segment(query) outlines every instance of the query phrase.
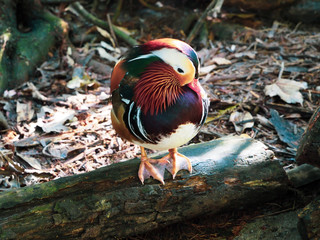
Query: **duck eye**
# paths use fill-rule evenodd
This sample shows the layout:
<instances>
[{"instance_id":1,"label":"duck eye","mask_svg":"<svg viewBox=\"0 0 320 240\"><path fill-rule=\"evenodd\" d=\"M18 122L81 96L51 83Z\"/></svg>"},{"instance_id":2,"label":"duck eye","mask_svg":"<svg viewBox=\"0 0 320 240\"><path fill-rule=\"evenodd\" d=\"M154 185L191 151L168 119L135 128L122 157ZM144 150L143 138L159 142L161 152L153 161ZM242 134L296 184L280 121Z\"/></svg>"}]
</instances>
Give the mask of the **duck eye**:
<instances>
[{"instance_id":1,"label":"duck eye","mask_svg":"<svg viewBox=\"0 0 320 240\"><path fill-rule=\"evenodd\" d=\"M183 69L179 68L176 70L180 73L184 73Z\"/></svg>"}]
</instances>

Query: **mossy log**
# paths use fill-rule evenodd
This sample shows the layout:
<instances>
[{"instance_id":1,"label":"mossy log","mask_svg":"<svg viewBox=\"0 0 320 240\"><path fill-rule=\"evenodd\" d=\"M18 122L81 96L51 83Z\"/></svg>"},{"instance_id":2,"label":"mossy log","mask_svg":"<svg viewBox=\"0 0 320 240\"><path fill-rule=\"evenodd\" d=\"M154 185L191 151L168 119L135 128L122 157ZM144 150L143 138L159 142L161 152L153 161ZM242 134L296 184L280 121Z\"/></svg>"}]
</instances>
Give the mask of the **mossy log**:
<instances>
[{"instance_id":1,"label":"mossy log","mask_svg":"<svg viewBox=\"0 0 320 240\"><path fill-rule=\"evenodd\" d=\"M1 193L0 198L0 239L107 239L115 236L120 237L137 234L187 219L207 214L216 214L222 211L242 209L283 197L288 189L288 180L285 172L279 162L272 159L273 153L267 149L265 145L250 138L229 137L205 143L187 146L178 151L192 159L193 172L180 171L173 181L169 172L165 176L165 186L152 179L148 179L143 186L137 176L139 159L135 159L118 163L87 173L58 179L50 182Z\"/></svg>"},{"instance_id":2,"label":"mossy log","mask_svg":"<svg viewBox=\"0 0 320 240\"><path fill-rule=\"evenodd\" d=\"M22 1L0 0L0 95L4 90L16 87L28 80L30 76L34 74L36 67L40 65L48 56L49 51L55 47L57 43L61 43L62 38L67 32L67 24L41 7L39 1L35 0Z\"/></svg>"}]
</instances>

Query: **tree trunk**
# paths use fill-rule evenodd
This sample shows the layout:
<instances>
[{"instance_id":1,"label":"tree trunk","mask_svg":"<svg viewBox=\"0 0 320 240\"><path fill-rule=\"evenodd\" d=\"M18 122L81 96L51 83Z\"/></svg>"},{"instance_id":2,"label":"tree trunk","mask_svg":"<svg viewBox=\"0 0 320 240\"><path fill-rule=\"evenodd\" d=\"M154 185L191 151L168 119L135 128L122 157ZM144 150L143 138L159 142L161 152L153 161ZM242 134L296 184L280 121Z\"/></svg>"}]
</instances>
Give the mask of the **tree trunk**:
<instances>
[{"instance_id":1,"label":"tree trunk","mask_svg":"<svg viewBox=\"0 0 320 240\"><path fill-rule=\"evenodd\" d=\"M49 52L56 44L67 32L67 24L60 19L51 14L42 8L37 0L11 1L13 0L0 0L0 94L2 94L6 89L16 87L27 80L34 72L37 66L41 64L47 57Z\"/></svg>"},{"instance_id":2,"label":"tree trunk","mask_svg":"<svg viewBox=\"0 0 320 240\"><path fill-rule=\"evenodd\" d=\"M140 233L190 218L208 214L216 214L221 211L232 210L254 205L283 197L286 193L288 188L288 179L280 163L272 160L273 154L261 143L249 138L233 137L229 137L205 143L189 146L178 150L191 159L193 166L192 175L184 171L180 172L174 181L169 173L165 177L165 186L156 181L149 178L143 186L139 181L137 175L139 160L135 159L115 164L87 173L2 193L0 197L0 239L51 239L55 238L64 239L106 239L115 236L121 237Z\"/></svg>"}]
</instances>

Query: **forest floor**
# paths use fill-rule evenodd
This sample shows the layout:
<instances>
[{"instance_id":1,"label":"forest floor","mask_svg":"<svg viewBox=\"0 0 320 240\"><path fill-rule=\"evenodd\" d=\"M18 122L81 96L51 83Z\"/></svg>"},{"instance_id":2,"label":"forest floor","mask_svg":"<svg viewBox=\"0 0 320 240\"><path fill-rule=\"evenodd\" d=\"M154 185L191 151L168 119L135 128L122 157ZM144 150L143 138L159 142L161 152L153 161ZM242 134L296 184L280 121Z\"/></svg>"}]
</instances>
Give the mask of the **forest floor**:
<instances>
[{"instance_id":1,"label":"forest floor","mask_svg":"<svg viewBox=\"0 0 320 240\"><path fill-rule=\"evenodd\" d=\"M52 53L50 58L38 68L36 76L33 80L5 93L0 100L2 116L1 125L8 128L1 132L0 147L0 191L7 191L13 188L19 188L89 171L127 159L131 159L139 155L139 147L118 137L112 127L110 116L111 107L109 86L112 67L128 47L125 43L117 42L99 28L79 21L79 31L73 37L75 48L65 45L63 49ZM271 24L261 24L256 28L245 27L245 31L233 35L231 39L223 41L213 38L204 45L196 41L194 46L198 53L201 63L200 82L205 89L210 99L210 112L207 122L198 134L189 144L207 141L228 135L245 134L264 143L275 153L275 158L282 162L286 170L296 167L295 156L301 135L320 100L320 31L307 29L301 25L287 24L275 21ZM158 231L128 239L147 239L152 236L156 239L232 239L239 234L242 229L250 228L247 222L255 222L264 217L271 218L270 222L275 222L273 215L281 214L285 218L299 206L294 196L285 200L258 207L254 209L222 214L218 219L208 216L174 225ZM170 26L164 25L161 33L157 32L141 33L138 41L143 42L151 38L166 37L179 37ZM310 200L319 183L302 190ZM79 55L85 62L94 61L97 67L87 67L79 63ZM262 222L261 228L268 229L271 223ZM69 11L64 17L68 22L68 17L75 18ZM128 28L138 24L134 19L130 26L123 24ZM274 239L286 239L285 235ZM86 39L91 33L95 37ZM289 225L287 234L292 233ZM272 229L272 235L279 230ZM150 20L149 25L156 24Z\"/></svg>"}]
</instances>

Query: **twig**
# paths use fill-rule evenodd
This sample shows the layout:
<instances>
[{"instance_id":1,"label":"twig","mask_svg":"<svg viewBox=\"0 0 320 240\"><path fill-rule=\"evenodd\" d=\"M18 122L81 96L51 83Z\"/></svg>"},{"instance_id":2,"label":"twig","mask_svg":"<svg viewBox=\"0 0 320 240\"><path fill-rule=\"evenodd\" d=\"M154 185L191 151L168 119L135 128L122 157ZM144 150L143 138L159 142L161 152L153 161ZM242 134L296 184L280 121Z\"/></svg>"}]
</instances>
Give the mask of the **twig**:
<instances>
[{"instance_id":1,"label":"twig","mask_svg":"<svg viewBox=\"0 0 320 240\"><path fill-rule=\"evenodd\" d=\"M252 218L252 220L254 219L263 218L265 217L277 215L282 213L289 212L295 210L295 209L294 205L293 207L286 209L285 209L278 211L274 212L261 215L256 216Z\"/></svg>"},{"instance_id":2,"label":"twig","mask_svg":"<svg viewBox=\"0 0 320 240\"><path fill-rule=\"evenodd\" d=\"M280 71L278 77L278 81L281 80L284 69L284 62L281 62L281 66Z\"/></svg>"},{"instance_id":3,"label":"twig","mask_svg":"<svg viewBox=\"0 0 320 240\"><path fill-rule=\"evenodd\" d=\"M302 23L303 22L298 22L294 29L293 30L293 31L286 35L286 38L288 38L297 31L300 26Z\"/></svg>"},{"instance_id":4,"label":"twig","mask_svg":"<svg viewBox=\"0 0 320 240\"><path fill-rule=\"evenodd\" d=\"M249 119L245 120L233 122L237 125L242 125L248 123L255 122L255 119Z\"/></svg>"},{"instance_id":5,"label":"twig","mask_svg":"<svg viewBox=\"0 0 320 240\"><path fill-rule=\"evenodd\" d=\"M203 24L204 20L209 12L217 13L220 12L222 4L223 4L224 0L212 0L198 20L194 27L193 28L190 32L186 40L187 43L191 43L194 38L195 38Z\"/></svg>"},{"instance_id":6,"label":"twig","mask_svg":"<svg viewBox=\"0 0 320 240\"><path fill-rule=\"evenodd\" d=\"M148 1L143 0L139 0L140 3L144 6L151 9L156 11L160 11L164 9L163 8L151 5L148 3L146 2Z\"/></svg>"},{"instance_id":7,"label":"twig","mask_svg":"<svg viewBox=\"0 0 320 240\"><path fill-rule=\"evenodd\" d=\"M272 102L267 101L265 105L275 109L288 113L302 113L305 118L309 118L313 113L313 110L309 109L305 107L300 107L287 104L272 103Z\"/></svg>"},{"instance_id":8,"label":"twig","mask_svg":"<svg viewBox=\"0 0 320 240\"><path fill-rule=\"evenodd\" d=\"M119 0L115 11L114 15L112 19L113 22L116 22L120 14L122 8L123 2L123 0Z\"/></svg>"},{"instance_id":9,"label":"twig","mask_svg":"<svg viewBox=\"0 0 320 240\"><path fill-rule=\"evenodd\" d=\"M87 11L79 2L76 2L72 4L73 8L86 20L104 29L108 29L109 28L109 24L106 22L102 20L97 18ZM112 24L112 28L116 35L120 38L126 42L130 45L138 45L138 42L116 26Z\"/></svg>"},{"instance_id":10,"label":"twig","mask_svg":"<svg viewBox=\"0 0 320 240\"><path fill-rule=\"evenodd\" d=\"M126 42L132 46L138 45L139 44L136 40L132 38L123 31L118 27L114 25L112 25L112 26L114 32L118 37Z\"/></svg>"},{"instance_id":11,"label":"twig","mask_svg":"<svg viewBox=\"0 0 320 240\"><path fill-rule=\"evenodd\" d=\"M109 14L107 14L107 18L110 30L111 35L114 41L116 46L118 47L118 42L114 31L113 30L112 25L113 25ZM114 45L113 47L115 47Z\"/></svg>"},{"instance_id":12,"label":"twig","mask_svg":"<svg viewBox=\"0 0 320 240\"><path fill-rule=\"evenodd\" d=\"M219 12L220 14L221 10L221 9L224 2L224 0L218 0L216 3L215 7L211 10L210 9L208 14L210 14L215 18L217 18Z\"/></svg>"}]
</instances>

